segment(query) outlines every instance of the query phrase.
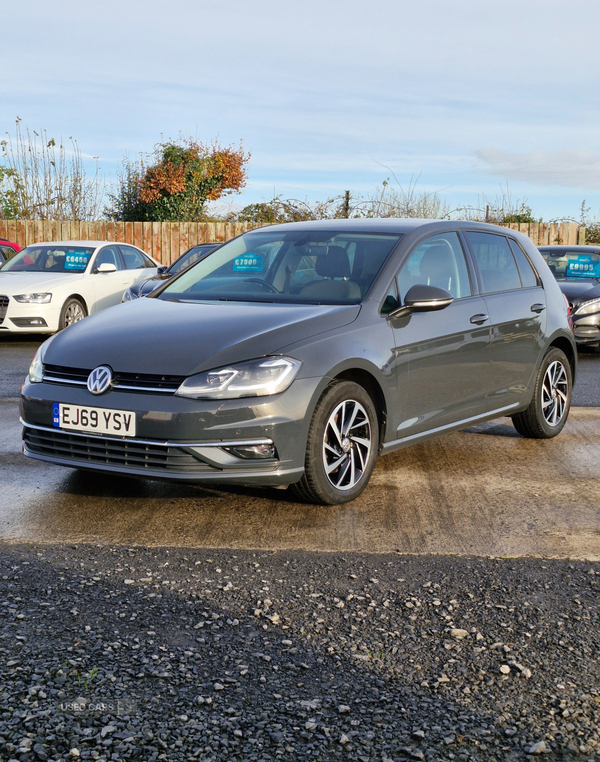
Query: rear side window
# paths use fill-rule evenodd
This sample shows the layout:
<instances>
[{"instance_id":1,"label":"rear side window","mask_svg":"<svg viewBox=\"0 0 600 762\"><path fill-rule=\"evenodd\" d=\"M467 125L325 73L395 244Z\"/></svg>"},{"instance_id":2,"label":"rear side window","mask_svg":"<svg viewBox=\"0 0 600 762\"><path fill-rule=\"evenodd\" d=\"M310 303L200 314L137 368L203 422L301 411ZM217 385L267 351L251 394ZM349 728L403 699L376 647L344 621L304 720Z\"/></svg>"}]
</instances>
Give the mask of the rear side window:
<instances>
[{"instance_id":1,"label":"rear side window","mask_svg":"<svg viewBox=\"0 0 600 762\"><path fill-rule=\"evenodd\" d=\"M529 260L515 240L508 239L511 248L516 259L521 278L522 284L524 288L536 287L538 284L537 276Z\"/></svg>"},{"instance_id":2,"label":"rear side window","mask_svg":"<svg viewBox=\"0 0 600 762\"><path fill-rule=\"evenodd\" d=\"M140 269L157 267L148 258L135 248L127 246L119 246L125 262L126 269Z\"/></svg>"},{"instance_id":3,"label":"rear side window","mask_svg":"<svg viewBox=\"0 0 600 762\"><path fill-rule=\"evenodd\" d=\"M466 232L465 234L479 269L482 280L483 292L490 293L513 290L521 288L521 281L515 260L506 238L500 235L476 232Z\"/></svg>"},{"instance_id":4,"label":"rear side window","mask_svg":"<svg viewBox=\"0 0 600 762\"><path fill-rule=\"evenodd\" d=\"M5 261L15 254L15 250L11 247L0 244L0 260Z\"/></svg>"}]
</instances>

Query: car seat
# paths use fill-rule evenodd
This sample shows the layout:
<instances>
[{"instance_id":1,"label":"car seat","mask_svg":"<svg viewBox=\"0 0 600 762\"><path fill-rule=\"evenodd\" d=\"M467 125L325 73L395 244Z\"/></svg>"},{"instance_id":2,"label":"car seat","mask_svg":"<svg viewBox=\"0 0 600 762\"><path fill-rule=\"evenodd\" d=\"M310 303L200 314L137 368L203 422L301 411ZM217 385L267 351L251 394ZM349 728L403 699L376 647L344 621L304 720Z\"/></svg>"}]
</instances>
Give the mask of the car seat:
<instances>
[{"instance_id":1,"label":"car seat","mask_svg":"<svg viewBox=\"0 0 600 762\"><path fill-rule=\"evenodd\" d=\"M327 254L316 256L315 271L317 275L321 276L322 280L316 280L304 286L300 292L300 296L319 299L346 300L358 300L361 296L361 290L357 283L349 280L351 270L348 255L345 249L340 246L329 246Z\"/></svg>"},{"instance_id":2,"label":"car seat","mask_svg":"<svg viewBox=\"0 0 600 762\"><path fill-rule=\"evenodd\" d=\"M425 280L425 284L448 290L456 299L459 295L458 290L458 276L455 257L450 248L442 244L436 244L427 249L422 258L419 265L420 274Z\"/></svg>"}]
</instances>

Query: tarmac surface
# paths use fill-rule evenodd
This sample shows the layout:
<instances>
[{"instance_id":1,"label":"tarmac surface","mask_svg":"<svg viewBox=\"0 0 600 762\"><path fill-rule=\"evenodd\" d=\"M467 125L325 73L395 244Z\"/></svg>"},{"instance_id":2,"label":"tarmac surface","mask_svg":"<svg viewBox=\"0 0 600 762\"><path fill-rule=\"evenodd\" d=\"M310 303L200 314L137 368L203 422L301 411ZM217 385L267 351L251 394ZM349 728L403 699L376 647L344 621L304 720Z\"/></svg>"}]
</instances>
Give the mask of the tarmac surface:
<instances>
[{"instance_id":1,"label":"tarmac surface","mask_svg":"<svg viewBox=\"0 0 600 762\"><path fill-rule=\"evenodd\" d=\"M0 342L1 379L4 399L0 398L0 481L3 489L0 510L0 538L10 541L114 543L155 546L208 547L273 550L287 549L447 554L512 557L533 555L546 557L600 560L600 383L600 356L582 353L574 400L568 424L560 437L545 442L520 438L508 418L484 424L379 459L368 489L355 502L334 508L296 503L287 491L262 489L197 487L80 472L24 458L21 454L21 427L18 420L18 387L39 341Z\"/></svg>"}]
</instances>

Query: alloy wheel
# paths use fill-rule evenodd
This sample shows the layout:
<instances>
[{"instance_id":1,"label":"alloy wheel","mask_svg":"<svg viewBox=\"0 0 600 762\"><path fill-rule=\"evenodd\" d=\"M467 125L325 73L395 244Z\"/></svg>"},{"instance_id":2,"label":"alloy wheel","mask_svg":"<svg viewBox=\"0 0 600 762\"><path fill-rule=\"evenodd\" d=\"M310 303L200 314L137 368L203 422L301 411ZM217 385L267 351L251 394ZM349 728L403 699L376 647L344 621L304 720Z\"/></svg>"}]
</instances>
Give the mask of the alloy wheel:
<instances>
[{"instance_id":1,"label":"alloy wheel","mask_svg":"<svg viewBox=\"0 0 600 762\"><path fill-rule=\"evenodd\" d=\"M65 326L71 325L81 320L85 317L84 311L80 303L76 302L71 302L73 303L69 304L65 312Z\"/></svg>"},{"instance_id":2,"label":"alloy wheel","mask_svg":"<svg viewBox=\"0 0 600 762\"><path fill-rule=\"evenodd\" d=\"M548 425L553 427L559 425L565 412L568 398L568 378L565 367L561 362L557 360L551 363L546 370L542 387L542 409L545 421Z\"/></svg>"},{"instance_id":3,"label":"alloy wheel","mask_svg":"<svg viewBox=\"0 0 600 762\"><path fill-rule=\"evenodd\" d=\"M352 489L361 479L368 462L372 444L371 429L367 413L362 405L355 400L349 399L340 403L334 410L327 422L324 433L322 453L325 472L330 483L335 489L344 491Z\"/></svg>"}]
</instances>

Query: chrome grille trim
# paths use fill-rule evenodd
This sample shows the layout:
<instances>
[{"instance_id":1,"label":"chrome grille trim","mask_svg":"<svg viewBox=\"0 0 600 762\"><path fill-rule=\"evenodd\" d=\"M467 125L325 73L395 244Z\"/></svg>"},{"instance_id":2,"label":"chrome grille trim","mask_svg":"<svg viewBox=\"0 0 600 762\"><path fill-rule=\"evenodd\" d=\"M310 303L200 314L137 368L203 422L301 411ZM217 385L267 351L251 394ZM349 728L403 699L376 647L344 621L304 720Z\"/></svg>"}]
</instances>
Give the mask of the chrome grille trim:
<instances>
[{"instance_id":1,"label":"chrome grille trim","mask_svg":"<svg viewBox=\"0 0 600 762\"><path fill-rule=\"evenodd\" d=\"M142 392L161 393L174 395L176 393L172 389L158 388L137 386L133 386L125 385L118 383L113 383L112 388L114 390L124 390Z\"/></svg>"},{"instance_id":2,"label":"chrome grille trim","mask_svg":"<svg viewBox=\"0 0 600 762\"><path fill-rule=\"evenodd\" d=\"M43 375L41 379L45 382L48 382L61 384L76 385L83 386L87 386L87 382L55 377L51 376Z\"/></svg>"},{"instance_id":3,"label":"chrome grille trim","mask_svg":"<svg viewBox=\"0 0 600 762\"><path fill-rule=\"evenodd\" d=\"M111 390L118 390L145 393L153 393L174 395L186 376L166 376L158 374L152 375L114 372ZM43 381L56 384L72 386L87 386L87 379L92 370L77 368L68 368L44 363Z\"/></svg>"},{"instance_id":4,"label":"chrome grille trim","mask_svg":"<svg viewBox=\"0 0 600 762\"><path fill-rule=\"evenodd\" d=\"M124 441L147 445L153 445L165 447L225 447L248 446L273 445L273 440L268 438L227 441L208 441L192 442L149 440L125 437L112 437L99 434L78 432L63 429L32 424L25 421L20 417L20 422L24 427L49 432L60 432L75 436L90 437L112 441Z\"/></svg>"}]
</instances>

